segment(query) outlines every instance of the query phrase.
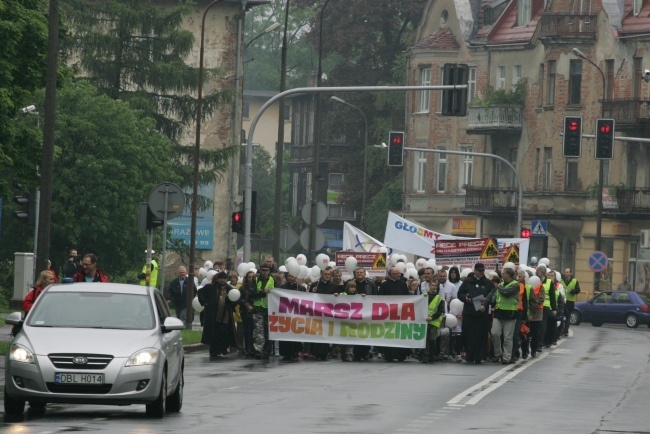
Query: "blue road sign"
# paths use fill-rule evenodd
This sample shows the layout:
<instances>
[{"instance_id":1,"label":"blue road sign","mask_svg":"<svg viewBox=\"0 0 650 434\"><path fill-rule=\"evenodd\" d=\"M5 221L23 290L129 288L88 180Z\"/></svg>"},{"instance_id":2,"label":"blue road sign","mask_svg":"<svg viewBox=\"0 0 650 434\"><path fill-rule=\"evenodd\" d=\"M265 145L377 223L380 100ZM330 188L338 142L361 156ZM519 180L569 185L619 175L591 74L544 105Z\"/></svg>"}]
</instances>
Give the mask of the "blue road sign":
<instances>
[{"instance_id":1,"label":"blue road sign","mask_svg":"<svg viewBox=\"0 0 650 434\"><path fill-rule=\"evenodd\" d=\"M533 220L531 223L531 237L546 237L548 236L547 227L547 221L537 220Z\"/></svg>"},{"instance_id":2,"label":"blue road sign","mask_svg":"<svg viewBox=\"0 0 650 434\"><path fill-rule=\"evenodd\" d=\"M588 257L588 265L591 270L595 272L602 272L607 267L608 261L608 257L604 252L600 251L595 251Z\"/></svg>"}]
</instances>

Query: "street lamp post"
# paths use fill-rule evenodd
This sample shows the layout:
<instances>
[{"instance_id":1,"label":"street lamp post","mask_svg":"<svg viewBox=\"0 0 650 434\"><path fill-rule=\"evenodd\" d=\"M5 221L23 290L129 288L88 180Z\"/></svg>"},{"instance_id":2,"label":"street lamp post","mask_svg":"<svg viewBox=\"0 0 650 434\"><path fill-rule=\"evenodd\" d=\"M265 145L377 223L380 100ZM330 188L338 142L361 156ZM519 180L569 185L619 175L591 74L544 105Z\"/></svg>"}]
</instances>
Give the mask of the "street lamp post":
<instances>
[{"instance_id":1,"label":"street lamp post","mask_svg":"<svg viewBox=\"0 0 650 434\"><path fill-rule=\"evenodd\" d=\"M313 139L314 145L312 171L312 186L311 208L309 229L309 258L311 261L315 260L315 248L317 212L320 170L320 146L321 124L321 100L320 93L315 95L316 100L316 104L314 116L314 135ZM319 32L318 55L318 64L316 82L316 87L321 87L322 81L322 47L323 25L323 15L325 8L330 0L324 0L319 15Z\"/></svg>"},{"instance_id":2,"label":"street lamp post","mask_svg":"<svg viewBox=\"0 0 650 434\"><path fill-rule=\"evenodd\" d=\"M256 40L262 36L273 31L282 25L278 22L273 23L270 27L268 27L262 32L253 38L248 42L245 44L245 48L247 48Z\"/></svg>"},{"instance_id":3,"label":"street lamp post","mask_svg":"<svg viewBox=\"0 0 650 434\"><path fill-rule=\"evenodd\" d=\"M186 291L186 305L191 307L194 294L194 271L196 247L196 231L198 207L198 188L201 126L202 108L203 67L204 55L205 22L208 11L216 4L224 0L215 0L207 6L202 18L200 45L199 70L197 94L196 126L194 156L193 189L191 216L191 224L189 262L189 282L188 291ZM186 329L192 329L192 315L193 309L186 309Z\"/></svg>"},{"instance_id":4,"label":"street lamp post","mask_svg":"<svg viewBox=\"0 0 650 434\"><path fill-rule=\"evenodd\" d=\"M357 110L362 115L364 122L364 135L363 158L363 173L362 196L361 219L360 221L362 230L365 230L365 218L366 196L367 170L367 158L368 136L368 125L367 118L364 112L358 107L354 105L349 103L342 99L335 96L332 96L330 99L350 107Z\"/></svg>"},{"instance_id":5,"label":"street lamp post","mask_svg":"<svg viewBox=\"0 0 650 434\"><path fill-rule=\"evenodd\" d=\"M604 168L603 161L602 158L599 162L598 189L597 200L597 211L596 230L595 251L601 251L602 218L603 204L602 194L604 181ZM606 95L606 81L604 73L600 67L586 56L582 51L577 48L573 48L572 52L581 58L593 65L599 72L602 78L602 90L601 113L601 118L605 117L604 103ZM596 271L594 279L594 291L599 290L601 273Z\"/></svg>"}]
</instances>

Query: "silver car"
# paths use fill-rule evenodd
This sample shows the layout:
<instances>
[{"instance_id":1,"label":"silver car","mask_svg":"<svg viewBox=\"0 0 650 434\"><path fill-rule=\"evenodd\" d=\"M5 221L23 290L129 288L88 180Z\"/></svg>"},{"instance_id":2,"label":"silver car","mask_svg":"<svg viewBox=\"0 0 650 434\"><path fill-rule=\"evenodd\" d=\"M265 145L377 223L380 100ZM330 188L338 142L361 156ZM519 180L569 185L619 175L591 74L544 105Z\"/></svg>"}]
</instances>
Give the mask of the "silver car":
<instances>
[{"instance_id":1,"label":"silver car","mask_svg":"<svg viewBox=\"0 0 650 434\"><path fill-rule=\"evenodd\" d=\"M6 358L4 399L5 415L22 415L27 401L34 411L43 412L47 403L99 404L117 405L146 404L146 413L152 417L163 417L166 412L179 412L182 406L184 379L184 354L181 335L184 323L171 315L163 296L157 289L143 286L107 283L75 283L52 285L45 289L23 321L19 312L10 314L6 323L23 326L12 342Z\"/></svg>"}]
</instances>

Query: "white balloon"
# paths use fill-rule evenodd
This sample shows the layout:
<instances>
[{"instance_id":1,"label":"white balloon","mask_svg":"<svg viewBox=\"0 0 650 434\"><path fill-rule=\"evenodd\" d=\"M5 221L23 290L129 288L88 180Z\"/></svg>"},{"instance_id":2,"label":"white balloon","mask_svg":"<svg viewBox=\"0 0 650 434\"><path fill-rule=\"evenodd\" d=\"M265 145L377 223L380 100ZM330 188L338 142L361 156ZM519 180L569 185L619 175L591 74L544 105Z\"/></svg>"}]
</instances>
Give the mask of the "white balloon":
<instances>
[{"instance_id":1,"label":"white balloon","mask_svg":"<svg viewBox=\"0 0 650 434\"><path fill-rule=\"evenodd\" d=\"M534 275L527 279L527 283L533 288L535 288L541 284L541 281L539 277L535 275Z\"/></svg>"},{"instance_id":2,"label":"white balloon","mask_svg":"<svg viewBox=\"0 0 650 434\"><path fill-rule=\"evenodd\" d=\"M311 276L316 277L316 278L320 276L321 272L320 268L316 265L314 265L311 269Z\"/></svg>"},{"instance_id":3,"label":"white balloon","mask_svg":"<svg viewBox=\"0 0 650 434\"><path fill-rule=\"evenodd\" d=\"M298 277L300 272L300 268L301 266L296 262L298 261L290 261L286 266L289 273L293 276Z\"/></svg>"},{"instance_id":4,"label":"white balloon","mask_svg":"<svg viewBox=\"0 0 650 434\"><path fill-rule=\"evenodd\" d=\"M432 268L436 269L436 263L435 259L428 259L426 263L426 266Z\"/></svg>"},{"instance_id":5,"label":"white balloon","mask_svg":"<svg viewBox=\"0 0 650 434\"><path fill-rule=\"evenodd\" d=\"M394 253L390 258L390 261L393 266L395 266L401 258L402 257L398 254Z\"/></svg>"},{"instance_id":6,"label":"white balloon","mask_svg":"<svg viewBox=\"0 0 650 434\"><path fill-rule=\"evenodd\" d=\"M406 263L408 259L406 255L400 255L400 257L401 261Z\"/></svg>"},{"instance_id":7,"label":"white balloon","mask_svg":"<svg viewBox=\"0 0 650 434\"><path fill-rule=\"evenodd\" d=\"M310 269L305 265L299 265L299 272L297 277L300 279L304 279L309 275L310 271Z\"/></svg>"},{"instance_id":8,"label":"white balloon","mask_svg":"<svg viewBox=\"0 0 650 434\"><path fill-rule=\"evenodd\" d=\"M328 255L324 254L318 254L316 258L316 264L319 268L320 270L324 270L328 266L330 259Z\"/></svg>"},{"instance_id":9,"label":"white balloon","mask_svg":"<svg viewBox=\"0 0 650 434\"><path fill-rule=\"evenodd\" d=\"M415 265L411 262L407 262L406 265L407 269L414 269L415 267Z\"/></svg>"},{"instance_id":10,"label":"white balloon","mask_svg":"<svg viewBox=\"0 0 650 434\"><path fill-rule=\"evenodd\" d=\"M307 263L307 259L305 255L304 254L300 254L298 255L297 255L296 259L299 265L306 265Z\"/></svg>"},{"instance_id":11,"label":"white balloon","mask_svg":"<svg viewBox=\"0 0 650 434\"><path fill-rule=\"evenodd\" d=\"M467 278L472 271L472 269L470 268L463 268L460 274L460 277L463 278Z\"/></svg>"},{"instance_id":12,"label":"white balloon","mask_svg":"<svg viewBox=\"0 0 650 434\"><path fill-rule=\"evenodd\" d=\"M556 279L559 283L561 280L561 275L559 271L555 271Z\"/></svg>"},{"instance_id":13,"label":"white balloon","mask_svg":"<svg viewBox=\"0 0 650 434\"><path fill-rule=\"evenodd\" d=\"M382 246L378 249L379 251L379 253L383 253L388 254L388 248L384 246Z\"/></svg>"},{"instance_id":14,"label":"white balloon","mask_svg":"<svg viewBox=\"0 0 650 434\"><path fill-rule=\"evenodd\" d=\"M403 274L405 274L407 269L406 266L406 264L402 262L400 262L395 265L395 267Z\"/></svg>"},{"instance_id":15,"label":"white balloon","mask_svg":"<svg viewBox=\"0 0 650 434\"><path fill-rule=\"evenodd\" d=\"M208 260L204 262L204 268L208 269L212 269L214 264L213 263L212 261Z\"/></svg>"},{"instance_id":16,"label":"white balloon","mask_svg":"<svg viewBox=\"0 0 650 434\"><path fill-rule=\"evenodd\" d=\"M414 268L409 268L411 269L407 269L407 278L410 277L414 278L413 279L419 279L418 270Z\"/></svg>"},{"instance_id":17,"label":"white balloon","mask_svg":"<svg viewBox=\"0 0 650 434\"><path fill-rule=\"evenodd\" d=\"M254 262L250 262L248 263L249 265L249 271L253 269L256 269L256 264Z\"/></svg>"},{"instance_id":18,"label":"white balloon","mask_svg":"<svg viewBox=\"0 0 650 434\"><path fill-rule=\"evenodd\" d=\"M234 302L239 300L241 295L240 291L239 290L235 288L230 290L227 295L230 300Z\"/></svg>"},{"instance_id":19,"label":"white balloon","mask_svg":"<svg viewBox=\"0 0 650 434\"><path fill-rule=\"evenodd\" d=\"M506 262L502 267L503 269L507 269L509 268L513 270L516 270L516 267L514 263L510 262Z\"/></svg>"},{"instance_id":20,"label":"white balloon","mask_svg":"<svg viewBox=\"0 0 650 434\"><path fill-rule=\"evenodd\" d=\"M207 276L207 270L205 268L201 267L199 270L199 277L204 278Z\"/></svg>"},{"instance_id":21,"label":"white balloon","mask_svg":"<svg viewBox=\"0 0 650 434\"><path fill-rule=\"evenodd\" d=\"M448 336L450 332L449 328L445 328L447 327L438 330L438 336Z\"/></svg>"},{"instance_id":22,"label":"white balloon","mask_svg":"<svg viewBox=\"0 0 650 434\"><path fill-rule=\"evenodd\" d=\"M246 274L250 269L250 267L248 263L240 263L237 268L237 271L240 276L242 276Z\"/></svg>"},{"instance_id":23,"label":"white balloon","mask_svg":"<svg viewBox=\"0 0 650 434\"><path fill-rule=\"evenodd\" d=\"M463 310L464 304L463 302L458 299L453 299L450 303L450 313L453 315L461 315Z\"/></svg>"},{"instance_id":24,"label":"white balloon","mask_svg":"<svg viewBox=\"0 0 650 434\"><path fill-rule=\"evenodd\" d=\"M215 270L209 270L207 273L207 278L211 283L214 277L217 273L217 271Z\"/></svg>"},{"instance_id":25,"label":"white balloon","mask_svg":"<svg viewBox=\"0 0 650 434\"><path fill-rule=\"evenodd\" d=\"M259 271L255 268L251 268L249 271L254 273L257 274L258 272Z\"/></svg>"},{"instance_id":26,"label":"white balloon","mask_svg":"<svg viewBox=\"0 0 650 434\"><path fill-rule=\"evenodd\" d=\"M278 268L278 271L283 273L287 273L288 271L287 267L284 265L283 265Z\"/></svg>"},{"instance_id":27,"label":"white balloon","mask_svg":"<svg viewBox=\"0 0 650 434\"><path fill-rule=\"evenodd\" d=\"M294 257L288 257L285 261L285 265L286 265L290 262L292 261L296 261L297 263L297 259Z\"/></svg>"},{"instance_id":28,"label":"white balloon","mask_svg":"<svg viewBox=\"0 0 650 434\"><path fill-rule=\"evenodd\" d=\"M347 273L343 273L342 276L342 280L345 282L351 279L352 279L352 275Z\"/></svg>"},{"instance_id":29,"label":"white balloon","mask_svg":"<svg viewBox=\"0 0 650 434\"><path fill-rule=\"evenodd\" d=\"M416 262L415 264L418 269L427 267L426 266L427 260L424 258L419 258Z\"/></svg>"},{"instance_id":30,"label":"white balloon","mask_svg":"<svg viewBox=\"0 0 650 434\"><path fill-rule=\"evenodd\" d=\"M336 268L336 263L333 261L329 261L328 264L328 266L332 268Z\"/></svg>"},{"instance_id":31,"label":"white balloon","mask_svg":"<svg viewBox=\"0 0 650 434\"><path fill-rule=\"evenodd\" d=\"M548 258L544 257L544 258L539 259L538 263L540 264L544 264L548 269L550 266L550 260Z\"/></svg>"},{"instance_id":32,"label":"white balloon","mask_svg":"<svg viewBox=\"0 0 650 434\"><path fill-rule=\"evenodd\" d=\"M345 266L346 270L352 273L357 267L358 262L356 257L352 256L350 256L346 258L345 262Z\"/></svg>"},{"instance_id":33,"label":"white balloon","mask_svg":"<svg viewBox=\"0 0 650 434\"><path fill-rule=\"evenodd\" d=\"M457 324L458 322L456 316L452 314L446 314L445 325L445 327L454 328Z\"/></svg>"},{"instance_id":34,"label":"white balloon","mask_svg":"<svg viewBox=\"0 0 650 434\"><path fill-rule=\"evenodd\" d=\"M203 311L204 310L204 306L201 305L198 300L198 296L196 296L192 301L192 305L195 311L199 313Z\"/></svg>"}]
</instances>

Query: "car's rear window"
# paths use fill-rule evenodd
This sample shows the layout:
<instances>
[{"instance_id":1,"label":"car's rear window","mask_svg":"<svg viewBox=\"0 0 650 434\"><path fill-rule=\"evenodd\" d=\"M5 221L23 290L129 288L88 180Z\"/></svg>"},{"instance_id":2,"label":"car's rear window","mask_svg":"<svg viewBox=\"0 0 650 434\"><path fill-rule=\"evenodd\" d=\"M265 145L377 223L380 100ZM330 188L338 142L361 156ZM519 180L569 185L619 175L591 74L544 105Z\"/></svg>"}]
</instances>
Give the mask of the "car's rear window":
<instances>
[{"instance_id":1,"label":"car's rear window","mask_svg":"<svg viewBox=\"0 0 650 434\"><path fill-rule=\"evenodd\" d=\"M650 294L648 293L639 293L641 292L637 293L637 294L645 304L650 306Z\"/></svg>"},{"instance_id":2,"label":"car's rear window","mask_svg":"<svg viewBox=\"0 0 650 434\"><path fill-rule=\"evenodd\" d=\"M27 325L37 327L63 327L129 329L152 329L155 324L154 314L149 296L140 295L112 293L78 292L50 292L42 294L40 298L27 319Z\"/></svg>"}]
</instances>

